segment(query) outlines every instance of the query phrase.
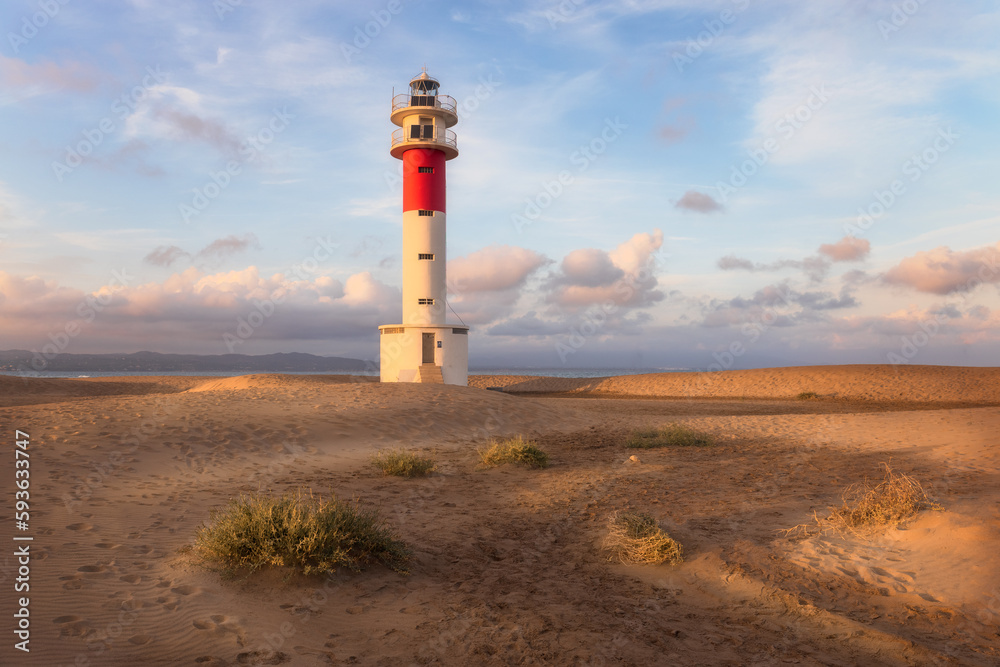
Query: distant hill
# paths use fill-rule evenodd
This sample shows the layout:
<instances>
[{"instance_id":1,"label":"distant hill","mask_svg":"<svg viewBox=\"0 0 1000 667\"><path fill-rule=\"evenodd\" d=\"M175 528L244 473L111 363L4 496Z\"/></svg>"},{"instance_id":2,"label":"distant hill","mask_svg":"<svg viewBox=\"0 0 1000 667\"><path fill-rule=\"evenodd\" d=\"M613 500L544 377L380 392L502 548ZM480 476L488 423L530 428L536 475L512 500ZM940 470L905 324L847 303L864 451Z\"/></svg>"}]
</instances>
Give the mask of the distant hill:
<instances>
[{"instance_id":1,"label":"distant hill","mask_svg":"<svg viewBox=\"0 0 1000 667\"><path fill-rule=\"evenodd\" d=\"M303 353L280 353L254 356L240 354L206 355L166 354L144 351L131 354L76 354L62 353L50 360L45 360L44 369L39 368L41 357L25 350L0 351L0 371L24 371L43 370L57 372L75 372L79 371L102 372L164 372L237 371L292 372L357 371L364 370L369 363L362 360L338 357L324 357Z\"/></svg>"}]
</instances>

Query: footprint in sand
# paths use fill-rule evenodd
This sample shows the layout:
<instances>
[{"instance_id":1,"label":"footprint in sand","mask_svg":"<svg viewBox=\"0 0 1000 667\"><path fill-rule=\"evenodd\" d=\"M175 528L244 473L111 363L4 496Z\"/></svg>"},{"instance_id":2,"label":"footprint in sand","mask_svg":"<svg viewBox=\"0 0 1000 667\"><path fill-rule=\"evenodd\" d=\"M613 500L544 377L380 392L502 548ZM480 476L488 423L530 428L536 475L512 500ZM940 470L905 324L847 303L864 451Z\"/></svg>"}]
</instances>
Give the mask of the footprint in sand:
<instances>
[{"instance_id":1,"label":"footprint in sand","mask_svg":"<svg viewBox=\"0 0 1000 667\"><path fill-rule=\"evenodd\" d=\"M104 565L98 564L96 565L85 565L78 568L77 567L77 571L85 573L100 573L105 572L109 569Z\"/></svg>"},{"instance_id":2,"label":"footprint in sand","mask_svg":"<svg viewBox=\"0 0 1000 667\"><path fill-rule=\"evenodd\" d=\"M293 646L295 652L300 655L311 656L317 659L320 659L329 664L335 664L336 660L335 655L329 652L304 646Z\"/></svg>"},{"instance_id":3,"label":"footprint in sand","mask_svg":"<svg viewBox=\"0 0 1000 667\"><path fill-rule=\"evenodd\" d=\"M278 665L286 663L290 660L289 656L279 651L259 651L246 652L238 654L236 661L238 665Z\"/></svg>"},{"instance_id":4,"label":"footprint in sand","mask_svg":"<svg viewBox=\"0 0 1000 667\"><path fill-rule=\"evenodd\" d=\"M195 586L185 585L175 587L171 588L171 592L176 593L180 595L186 596L199 593L203 590Z\"/></svg>"},{"instance_id":5,"label":"footprint in sand","mask_svg":"<svg viewBox=\"0 0 1000 667\"><path fill-rule=\"evenodd\" d=\"M93 632L93 630L90 625L86 620L79 617L78 616L63 616L53 619L54 624L61 626L59 630L60 637L83 637Z\"/></svg>"},{"instance_id":6,"label":"footprint in sand","mask_svg":"<svg viewBox=\"0 0 1000 667\"><path fill-rule=\"evenodd\" d=\"M155 603L162 605L166 609L170 611L176 610L180 606L180 602L177 598L162 596L155 599Z\"/></svg>"},{"instance_id":7,"label":"footprint in sand","mask_svg":"<svg viewBox=\"0 0 1000 667\"><path fill-rule=\"evenodd\" d=\"M67 581L62 586L64 590L81 590L85 585L81 574L75 574L73 575L64 576L59 578L60 580Z\"/></svg>"}]
</instances>

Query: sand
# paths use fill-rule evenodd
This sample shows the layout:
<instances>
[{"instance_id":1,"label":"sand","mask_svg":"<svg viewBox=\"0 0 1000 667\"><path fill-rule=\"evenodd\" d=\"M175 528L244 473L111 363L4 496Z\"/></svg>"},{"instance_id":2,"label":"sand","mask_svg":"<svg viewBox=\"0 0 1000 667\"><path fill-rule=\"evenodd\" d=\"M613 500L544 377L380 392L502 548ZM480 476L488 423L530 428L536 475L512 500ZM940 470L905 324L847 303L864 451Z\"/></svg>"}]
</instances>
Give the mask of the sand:
<instances>
[{"instance_id":1,"label":"sand","mask_svg":"<svg viewBox=\"0 0 1000 667\"><path fill-rule=\"evenodd\" d=\"M11 621L0 649L0 665L59 665L618 664L995 665L1000 661L1000 417L1000 369L928 367L843 366L710 373L703 377L674 374L579 380L476 376L464 387L388 385L357 377L260 375L229 378L0 379L0 432L6 434L0 485L10 511L0 513L0 533L13 545L14 428L31 435L31 654L15 651ZM226 579L191 553L195 532L214 510L242 492L307 488L377 506L415 552L408 577L378 566L323 578L270 570ZM878 474L883 461L921 481L940 508L874 534L785 534L836 502L847 485ZM609 562L600 547L610 513L627 508L649 512L685 547L686 561L678 566L627 566ZM552 456L551 468L478 470L475 447L492 436L529 435ZM709 448L629 450L622 445L631 429L677 421L710 432L717 443ZM384 478L366 462L373 450L396 445L434 456L440 469L427 479ZM15 609L13 556L0 556L0 607L8 620ZM802 391L817 392L821 399L795 400Z\"/></svg>"},{"instance_id":2,"label":"sand","mask_svg":"<svg viewBox=\"0 0 1000 667\"><path fill-rule=\"evenodd\" d=\"M770 398L794 398L804 392L813 392L824 398L870 401L1000 403L1000 368L919 366L903 365L845 365L686 373L665 373L582 379L523 376L473 376L469 386L501 388L513 393L560 392L612 396Z\"/></svg>"}]
</instances>

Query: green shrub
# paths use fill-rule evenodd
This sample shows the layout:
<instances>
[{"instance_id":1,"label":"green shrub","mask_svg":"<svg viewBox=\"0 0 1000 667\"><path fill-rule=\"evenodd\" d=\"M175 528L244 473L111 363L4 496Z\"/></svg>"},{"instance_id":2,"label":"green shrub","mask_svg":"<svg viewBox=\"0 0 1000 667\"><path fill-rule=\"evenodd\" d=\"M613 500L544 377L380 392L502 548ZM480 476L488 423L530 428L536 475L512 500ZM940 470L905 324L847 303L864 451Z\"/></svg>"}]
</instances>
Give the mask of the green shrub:
<instances>
[{"instance_id":1,"label":"green shrub","mask_svg":"<svg viewBox=\"0 0 1000 667\"><path fill-rule=\"evenodd\" d=\"M633 512L614 513L609 520L609 533L604 542L604 549L611 552L610 559L619 561L626 564L660 564L666 562L670 564L677 564L683 561L683 547L661 529L655 519L649 514Z\"/></svg>"},{"instance_id":2,"label":"green shrub","mask_svg":"<svg viewBox=\"0 0 1000 667\"><path fill-rule=\"evenodd\" d=\"M493 467L510 463L515 463L538 468L548 467L549 456L534 443L526 440L521 435L515 438L492 440L488 447L477 449L483 467Z\"/></svg>"},{"instance_id":3,"label":"green shrub","mask_svg":"<svg viewBox=\"0 0 1000 667\"><path fill-rule=\"evenodd\" d=\"M633 431L626 443L627 448L655 448L667 446L695 446L700 447L712 445L711 436L681 424L674 423L662 428L654 428L640 429Z\"/></svg>"},{"instance_id":4,"label":"green shrub","mask_svg":"<svg viewBox=\"0 0 1000 667\"><path fill-rule=\"evenodd\" d=\"M220 510L212 511L210 523L199 528L195 542L195 550L204 559L217 562L228 570L248 569L254 571L265 566L286 566L299 569L305 574L335 572L341 565L358 572L364 562L378 561L398 572L405 574L410 552L406 545L395 536L376 510L368 509L330 497L326 501L299 491L276 497L258 493L239 497Z\"/></svg>"},{"instance_id":5,"label":"green shrub","mask_svg":"<svg viewBox=\"0 0 1000 667\"><path fill-rule=\"evenodd\" d=\"M371 458L371 463L385 475L399 476L409 478L426 475L434 470L436 465L433 459L400 449L378 451Z\"/></svg>"}]
</instances>

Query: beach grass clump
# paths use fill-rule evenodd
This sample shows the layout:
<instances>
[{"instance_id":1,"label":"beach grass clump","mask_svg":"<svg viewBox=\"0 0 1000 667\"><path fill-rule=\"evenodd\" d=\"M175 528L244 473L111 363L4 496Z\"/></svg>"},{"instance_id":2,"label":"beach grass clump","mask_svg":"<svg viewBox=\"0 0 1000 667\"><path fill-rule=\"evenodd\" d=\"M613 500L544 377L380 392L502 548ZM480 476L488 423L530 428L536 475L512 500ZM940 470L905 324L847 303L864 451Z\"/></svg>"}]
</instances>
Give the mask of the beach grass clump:
<instances>
[{"instance_id":1,"label":"beach grass clump","mask_svg":"<svg viewBox=\"0 0 1000 667\"><path fill-rule=\"evenodd\" d=\"M549 463L549 455L539 448L535 443L525 439L521 435L513 438L494 439L489 442L488 446L476 449L481 461L481 466L487 468L513 463L536 468L546 468Z\"/></svg>"},{"instance_id":2,"label":"beach grass clump","mask_svg":"<svg viewBox=\"0 0 1000 667\"><path fill-rule=\"evenodd\" d=\"M798 394L796 398L799 400L813 400L821 398L818 393L811 391L805 391Z\"/></svg>"},{"instance_id":3,"label":"beach grass clump","mask_svg":"<svg viewBox=\"0 0 1000 667\"><path fill-rule=\"evenodd\" d=\"M370 457L371 464L377 468L386 476L396 476L408 478L425 476L436 469L436 463L432 458L424 456L402 449L390 449L378 451Z\"/></svg>"},{"instance_id":4,"label":"beach grass clump","mask_svg":"<svg viewBox=\"0 0 1000 667\"><path fill-rule=\"evenodd\" d=\"M233 499L224 507L212 512L210 521L198 530L194 549L203 559L217 563L230 572L241 570L255 571L266 566L290 567L307 575L336 572L340 566L359 572L364 564L375 561L405 575L410 550L390 529L377 511L331 497L322 499L300 490L278 496L256 493Z\"/></svg>"},{"instance_id":5,"label":"beach grass clump","mask_svg":"<svg viewBox=\"0 0 1000 667\"><path fill-rule=\"evenodd\" d=\"M616 560L625 564L677 564L683 561L683 546L660 528L655 518L648 514L636 512L616 512L609 518L609 532L604 542L604 549L610 552L609 560Z\"/></svg>"},{"instance_id":6,"label":"beach grass clump","mask_svg":"<svg viewBox=\"0 0 1000 667\"><path fill-rule=\"evenodd\" d=\"M656 428L637 429L631 433L629 438L626 442L626 448L641 448L645 449L672 446L694 446L699 447L710 446L712 442L711 436L682 424L673 423L664 427Z\"/></svg>"},{"instance_id":7,"label":"beach grass clump","mask_svg":"<svg viewBox=\"0 0 1000 667\"><path fill-rule=\"evenodd\" d=\"M850 486L843 493L841 507L832 507L828 522L835 528L857 530L872 529L896 524L913 516L922 510L935 507L926 494L920 483L911 476L893 470L888 463L881 463L884 473L883 479L876 483L867 479L862 483Z\"/></svg>"}]
</instances>

